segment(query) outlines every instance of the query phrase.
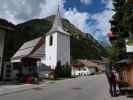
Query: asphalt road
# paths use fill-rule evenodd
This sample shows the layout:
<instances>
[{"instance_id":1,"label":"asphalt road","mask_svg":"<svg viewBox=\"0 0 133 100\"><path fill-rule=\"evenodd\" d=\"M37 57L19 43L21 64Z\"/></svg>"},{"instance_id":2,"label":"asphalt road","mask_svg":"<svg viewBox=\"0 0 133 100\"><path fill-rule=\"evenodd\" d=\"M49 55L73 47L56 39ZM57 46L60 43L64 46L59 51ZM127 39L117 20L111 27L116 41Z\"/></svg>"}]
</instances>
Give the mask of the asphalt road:
<instances>
[{"instance_id":1,"label":"asphalt road","mask_svg":"<svg viewBox=\"0 0 133 100\"><path fill-rule=\"evenodd\" d=\"M128 99L125 97L123 97L111 98L108 92L108 86L105 75L98 75L96 76L82 77L74 79L70 79L57 81L51 82L46 85L25 91L20 92L11 94L0 96L0 100L131 100L133 99Z\"/></svg>"}]
</instances>

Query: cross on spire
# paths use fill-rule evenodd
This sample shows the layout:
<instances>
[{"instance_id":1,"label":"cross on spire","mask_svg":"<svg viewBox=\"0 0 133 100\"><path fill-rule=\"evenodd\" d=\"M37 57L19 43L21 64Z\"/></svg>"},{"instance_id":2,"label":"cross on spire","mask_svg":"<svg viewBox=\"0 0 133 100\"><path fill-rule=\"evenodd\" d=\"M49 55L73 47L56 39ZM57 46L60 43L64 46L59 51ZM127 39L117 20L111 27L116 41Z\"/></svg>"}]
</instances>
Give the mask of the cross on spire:
<instances>
[{"instance_id":1,"label":"cross on spire","mask_svg":"<svg viewBox=\"0 0 133 100\"><path fill-rule=\"evenodd\" d=\"M57 15L60 16L60 4L59 0L58 1L58 2L57 6L58 4L57 8L58 6L57 11Z\"/></svg>"}]
</instances>

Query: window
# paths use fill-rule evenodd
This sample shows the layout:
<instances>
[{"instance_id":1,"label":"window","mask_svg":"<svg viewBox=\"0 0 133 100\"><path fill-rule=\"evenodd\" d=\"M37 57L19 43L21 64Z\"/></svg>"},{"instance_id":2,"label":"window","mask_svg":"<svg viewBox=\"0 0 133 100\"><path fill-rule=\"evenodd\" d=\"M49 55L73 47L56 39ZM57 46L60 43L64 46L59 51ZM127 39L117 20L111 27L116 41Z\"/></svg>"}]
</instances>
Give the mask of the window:
<instances>
[{"instance_id":1,"label":"window","mask_svg":"<svg viewBox=\"0 0 133 100\"><path fill-rule=\"evenodd\" d=\"M49 41L49 45L52 46L53 44L53 36L51 34Z\"/></svg>"}]
</instances>

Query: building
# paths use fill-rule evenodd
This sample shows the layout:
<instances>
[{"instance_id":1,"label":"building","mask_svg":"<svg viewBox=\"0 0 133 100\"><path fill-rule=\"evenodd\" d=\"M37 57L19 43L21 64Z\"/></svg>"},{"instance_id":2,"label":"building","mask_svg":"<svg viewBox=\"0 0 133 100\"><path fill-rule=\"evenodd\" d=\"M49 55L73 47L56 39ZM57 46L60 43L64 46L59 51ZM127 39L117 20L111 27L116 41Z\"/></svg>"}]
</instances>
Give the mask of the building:
<instances>
[{"instance_id":1,"label":"building","mask_svg":"<svg viewBox=\"0 0 133 100\"><path fill-rule=\"evenodd\" d=\"M79 60L77 64L73 64L72 67L72 76L86 76L98 73L98 72L102 72L106 69L104 69L104 65L101 63L99 63L95 61L91 60Z\"/></svg>"},{"instance_id":2,"label":"building","mask_svg":"<svg viewBox=\"0 0 133 100\"><path fill-rule=\"evenodd\" d=\"M38 38L25 42L13 56L11 59L11 62L15 63L16 62L21 62L22 60L23 59L30 58L34 59L39 60L43 59L45 55L45 43L43 37L38 37Z\"/></svg>"},{"instance_id":3,"label":"building","mask_svg":"<svg viewBox=\"0 0 133 100\"><path fill-rule=\"evenodd\" d=\"M70 34L68 32L64 31L61 19L61 17L58 10L57 16L56 14L52 27L48 33L47 32L44 39L44 36L25 42L13 56L11 59L11 62L16 65L19 65L21 63L22 67L23 65L23 70L26 70L22 73L28 74L32 74L37 73L34 71L38 69L37 63L40 62L44 64L46 65L44 66L49 66L51 70L54 70L56 66L57 62L61 62L61 65L69 64L70 66ZM32 68L32 72L31 70Z\"/></svg>"},{"instance_id":4,"label":"building","mask_svg":"<svg viewBox=\"0 0 133 100\"><path fill-rule=\"evenodd\" d=\"M132 78L133 74L133 39L130 39L126 40L126 48L127 58L125 59L123 59L117 62L116 64L116 68L119 69L120 69L119 74L120 78L122 82L127 84L129 87L132 86L133 86L133 76Z\"/></svg>"},{"instance_id":5,"label":"building","mask_svg":"<svg viewBox=\"0 0 133 100\"><path fill-rule=\"evenodd\" d=\"M70 64L70 35L69 33L64 31L63 26L61 20L61 18L59 12L58 13L55 18L53 25L53 26L50 31L46 34L45 45L45 57L44 61L46 65L51 66L52 69L55 69L55 67L58 61L62 62L61 63L61 65L65 65L66 63Z\"/></svg>"},{"instance_id":6,"label":"building","mask_svg":"<svg viewBox=\"0 0 133 100\"><path fill-rule=\"evenodd\" d=\"M14 31L12 28L0 25L0 76L2 76L3 70L2 71L3 67L2 68L3 65L3 59L4 49L5 35L10 31Z\"/></svg>"},{"instance_id":7,"label":"building","mask_svg":"<svg viewBox=\"0 0 133 100\"><path fill-rule=\"evenodd\" d=\"M128 9L132 14L133 10L133 0L127 0Z\"/></svg>"},{"instance_id":8,"label":"building","mask_svg":"<svg viewBox=\"0 0 133 100\"><path fill-rule=\"evenodd\" d=\"M36 38L36 39L29 41L23 44L20 48L11 59L12 59L12 62L22 61L20 60L25 57L31 58L35 58L39 59L45 64L48 66L51 66L52 69L55 69L55 67L58 61L60 61L62 65L65 65L66 63L70 64L70 34L64 31L63 27L59 13L55 16L55 19L53 25L51 29L48 33L47 32L44 40L43 37Z\"/></svg>"},{"instance_id":9,"label":"building","mask_svg":"<svg viewBox=\"0 0 133 100\"><path fill-rule=\"evenodd\" d=\"M130 59L124 59L122 60L117 62L115 66L116 66L117 69L121 69L119 72L120 79L122 83L126 84L130 87L131 86L133 86L133 76L132 78L133 74L133 61Z\"/></svg>"}]
</instances>

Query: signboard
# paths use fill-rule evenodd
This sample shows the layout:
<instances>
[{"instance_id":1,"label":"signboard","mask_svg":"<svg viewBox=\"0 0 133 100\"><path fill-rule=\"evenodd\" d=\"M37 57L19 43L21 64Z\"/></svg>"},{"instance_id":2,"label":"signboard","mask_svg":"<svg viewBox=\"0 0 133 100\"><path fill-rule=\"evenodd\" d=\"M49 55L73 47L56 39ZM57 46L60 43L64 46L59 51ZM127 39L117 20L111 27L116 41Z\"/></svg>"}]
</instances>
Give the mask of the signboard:
<instances>
[{"instance_id":1,"label":"signboard","mask_svg":"<svg viewBox=\"0 0 133 100\"><path fill-rule=\"evenodd\" d=\"M133 53L133 39L127 39L126 42L126 52L129 53Z\"/></svg>"}]
</instances>

